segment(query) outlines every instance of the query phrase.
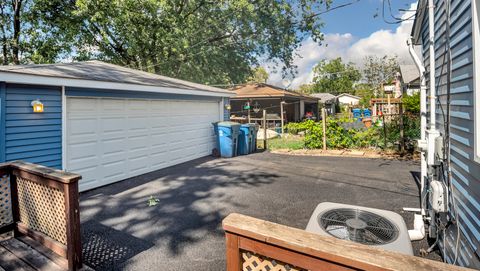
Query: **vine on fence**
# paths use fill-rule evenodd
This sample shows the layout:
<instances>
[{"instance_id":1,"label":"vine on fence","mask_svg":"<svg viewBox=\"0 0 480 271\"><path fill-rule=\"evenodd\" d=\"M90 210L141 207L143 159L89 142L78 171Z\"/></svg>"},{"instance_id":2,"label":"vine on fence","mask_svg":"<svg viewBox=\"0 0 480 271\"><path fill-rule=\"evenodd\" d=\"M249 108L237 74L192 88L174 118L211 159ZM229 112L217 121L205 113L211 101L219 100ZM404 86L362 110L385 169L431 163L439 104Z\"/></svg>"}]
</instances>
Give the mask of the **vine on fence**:
<instances>
[{"instance_id":1,"label":"vine on fence","mask_svg":"<svg viewBox=\"0 0 480 271\"><path fill-rule=\"evenodd\" d=\"M326 140L327 148L335 149L356 148L379 148L383 149L394 148L399 144L401 139L400 134L400 117L396 116L391 121L386 123L387 137L386 136L387 147L384 142L383 126L373 125L369 128L361 127L363 125L352 125L356 120L345 118L336 119L332 118L327 118ZM323 132L321 123L311 120L307 120L299 123L290 123L285 126L288 133L297 135L304 132L304 144L306 148L313 149L323 148ZM404 134L404 139L409 150L413 150L413 144L414 140L419 138L420 132L419 117L414 115L406 114L403 116Z\"/></svg>"}]
</instances>

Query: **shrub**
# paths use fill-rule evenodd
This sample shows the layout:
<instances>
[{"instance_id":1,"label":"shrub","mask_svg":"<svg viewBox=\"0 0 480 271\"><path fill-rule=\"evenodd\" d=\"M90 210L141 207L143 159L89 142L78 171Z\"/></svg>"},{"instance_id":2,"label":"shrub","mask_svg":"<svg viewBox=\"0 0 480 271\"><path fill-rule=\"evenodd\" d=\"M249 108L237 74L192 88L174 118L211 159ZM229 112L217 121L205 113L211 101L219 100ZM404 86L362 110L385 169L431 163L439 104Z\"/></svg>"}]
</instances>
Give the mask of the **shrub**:
<instances>
[{"instance_id":1,"label":"shrub","mask_svg":"<svg viewBox=\"0 0 480 271\"><path fill-rule=\"evenodd\" d=\"M306 121L295 123L297 122L291 122L285 125L285 128L287 132L291 134L296 135L301 132L304 132L311 128L316 123L312 120L304 120Z\"/></svg>"},{"instance_id":2,"label":"shrub","mask_svg":"<svg viewBox=\"0 0 480 271\"><path fill-rule=\"evenodd\" d=\"M396 143L400 142L400 127L399 118L396 118L385 124L387 132L387 146L384 146L385 142L383 127L378 127L374 125L369 128L362 127L360 128L356 125L354 120L342 117L338 119L332 118L327 118L326 137L326 143L328 148L334 149L357 148L388 148L393 147ZM288 133L297 134L302 131L305 131L304 144L306 148L312 149L323 148L323 130L322 123L315 122L310 120L299 123L288 123ZM404 137L407 143L419 138L420 130L419 117L411 114L406 114L403 116L404 128Z\"/></svg>"},{"instance_id":3,"label":"shrub","mask_svg":"<svg viewBox=\"0 0 480 271\"><path fill-rule=\"evenodd\" d=\"M414 114L417 113L417 115L420 111L420 94L421 93L417 92L412 95L413 96L404 95L404 98L403 96L402 101L404 106L405 112Z\"/></svg>"}]
</instances>

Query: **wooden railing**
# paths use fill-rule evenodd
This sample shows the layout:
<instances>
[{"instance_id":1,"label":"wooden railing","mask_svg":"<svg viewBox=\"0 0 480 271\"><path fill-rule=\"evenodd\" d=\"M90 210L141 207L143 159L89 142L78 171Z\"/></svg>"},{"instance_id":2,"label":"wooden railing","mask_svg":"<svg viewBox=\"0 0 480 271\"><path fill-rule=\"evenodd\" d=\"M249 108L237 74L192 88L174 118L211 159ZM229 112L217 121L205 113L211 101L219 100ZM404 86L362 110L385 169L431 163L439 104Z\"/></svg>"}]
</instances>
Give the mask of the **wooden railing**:
<instances>
[{"instance_id":1,"label":"wooden railing","mask_svg":"<svg viewBox=\"0 0 480 271\"><path fill-rule=\"evenodd\" d=\"M227 271L247 270L251 271L264 270L292 270L403 270L407 271L418 270L468 270L464 268L413 256L405 255L331 237L318 235L301 230L238 214L231 214L222 221L226 236L226 247Z\"/></svg>"},{"instance_id":2,"label":"wooden railing","mask_svg":"<svg viewBox=\"0 0 480 271\"><path fill-rule=\"evenodd\" d=\"M82 176L65 172L21 161L0 164L0 234L13 231L15 237L25 235L33 239L67 260L68 270L80 269L82 265L78 188L78 182Z\"/></svg>"}]
</instances>

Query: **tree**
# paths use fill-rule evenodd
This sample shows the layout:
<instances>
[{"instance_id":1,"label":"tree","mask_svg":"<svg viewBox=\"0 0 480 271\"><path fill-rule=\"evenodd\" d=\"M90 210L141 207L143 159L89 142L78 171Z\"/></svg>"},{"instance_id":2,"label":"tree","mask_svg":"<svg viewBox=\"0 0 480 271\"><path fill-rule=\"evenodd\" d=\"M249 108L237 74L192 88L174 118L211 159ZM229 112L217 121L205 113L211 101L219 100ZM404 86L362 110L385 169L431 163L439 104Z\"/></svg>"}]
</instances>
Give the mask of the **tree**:
<instances>
[{"instance_id":1,"label":"tree","mask_svg":"<svg viewBox=\"0 0 480 271\"><path fill-rule=\"evenodd\" d=\"M366 108L370 106L370 101L373 97L373 90L369 84L364 83L360 83L360 84L355 85L354 90L356 92L354 92L356 96L361 97L361 99L359 102L359 103L362 107Z\"/></svg>"},{"instance_id":2,"label":"tree","mask_svg":"<svg viewBox=\"0 0 480 271\"><path fill-rule=\"evenodd\" d=\"M267 71L262 67L258 67L252 70L252 75L248 78L248 82L261 83L266 83L269 77L269 75Z\"/></svg>"},{"instance_id":3,"label":"tree","mask_svg":"<svg viewBox=\"0 0 480 271\"><path fill-rule=\"evenodd\" d=\"M299 86L297 90L298 92L306 94L310 94L315 92L314 89L314 85L312 84L303 84Z\"/></svg>"},{"instance_id":4,"label":"tree","mask_svg":"<svg viewBox=\"0 0 480 271\"><path fill-rule=\"evenodd\" d=\"M269 61L276 61L284 64L284 75L294 71L293 54L305 37L312 36L314 40L320 43L323 37L320 30L322 25L315 12L328 6L331 0L316 1L312 0L293 1L287 0L267 0L251 1L247 0L197 1L163 1L141 0L109 1L77 0L72 18L81 18L81 24L75 27L79 32L79 44L90 45L86 48L78 46L80 53L88 56L92 46L97 49L93 52L96 58L131 67L193 81L210 84L243 83L250 75L252 66L258 65L258 57L262 56Z\"/></svg>"},{"instance_id":5,"label":"tree","mask_svg":"<svg viewBox=\"0 0 480 271\"><path fill-rule=\"evenodd\" d=\"M370 85L373 91L373 96L378 97L383 92L382 85L392 83L395 78L396 74L399 70L399 66L398 61L396 56L388 56L386 55L382 57L373 56L369 56L365 57L365 62L363 72L366 83Z\"/></svg>"},{"instance_id":6,"label":"tree","mask_svg":"<svg viewBox=\"0 0 480 271\"><path fill-rule=\"evenodd\" d=\"M72 8L72 1L54 0L0 0L0 24L1 60L3 65L12 64L18 65L24 63L52 63L60 60L60 58L65 57L74 50L73 43L75 39L74 36L77 32L72 25L75 20L75 16L71 16Z\"/></svg>"},{"instance_id":7,"label":"tree","mask_svg":"<svg viewBox=\"0 0 480 271\"><path fill-rule=\"evenodd\" d=\"M344 64L340 57L329 61L325 60L320 61L313 69L314 77L311 92L326 92L334 94L347 93L354 93L353 87L355 83L361 79L361 75L360 73L353 63Z\"/></svg>"},{"instance_id":8,"label":"tree","mask_svg":"<svg viewBox=\"0 0 480 271\"><path fill-rule=\"evenodd\" d=\"M319 18L321 11L329 8L331 0L303 0L299 1L283 0L228 0L214 1L200 0L196 1L138 0L108 1L79 0L0 0L3 31L2 46L6 45L8 49L2 50L2 58L7 63L48 63L68 59L77 60L98 59L125 66L202 83L213 84L243 83L251 74L251 66L258 66L258 59L283 64L282 75L293 74L295 69L293 64L294 52L306 37L312 37L314 41L321 43L323 36L321 29L323 25ZM20 3L16 7L10 3Z\"/></svg>"}]
</instances>

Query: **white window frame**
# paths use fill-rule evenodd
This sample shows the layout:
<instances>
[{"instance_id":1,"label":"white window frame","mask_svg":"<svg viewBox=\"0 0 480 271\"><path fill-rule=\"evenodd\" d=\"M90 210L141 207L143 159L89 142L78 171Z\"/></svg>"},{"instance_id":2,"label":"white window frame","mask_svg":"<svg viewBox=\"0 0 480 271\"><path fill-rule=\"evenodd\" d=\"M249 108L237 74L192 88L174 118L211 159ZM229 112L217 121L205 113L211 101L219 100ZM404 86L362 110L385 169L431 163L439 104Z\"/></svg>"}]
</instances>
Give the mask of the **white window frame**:
<instances>
[{"instance_id":1,"label":"white window frame","mask_svg":"<svg viewBox=\"0 0 480 271\"><path fill-rule=\"evenodd\" d=\"M480 50L477 48L480 48L480 4L475 0L471 0L472 18L472 34L473 42L472 46L473 50L473 90L474 104L473 102L474 110L474 132L473 130L475 140L474 145L474 160L480 163Z\"/></svg>"}]
</instances>

